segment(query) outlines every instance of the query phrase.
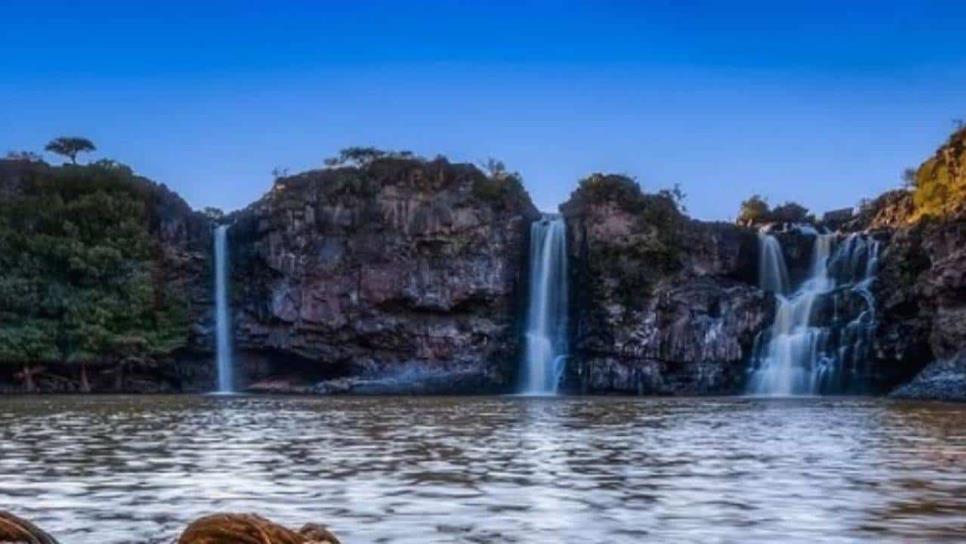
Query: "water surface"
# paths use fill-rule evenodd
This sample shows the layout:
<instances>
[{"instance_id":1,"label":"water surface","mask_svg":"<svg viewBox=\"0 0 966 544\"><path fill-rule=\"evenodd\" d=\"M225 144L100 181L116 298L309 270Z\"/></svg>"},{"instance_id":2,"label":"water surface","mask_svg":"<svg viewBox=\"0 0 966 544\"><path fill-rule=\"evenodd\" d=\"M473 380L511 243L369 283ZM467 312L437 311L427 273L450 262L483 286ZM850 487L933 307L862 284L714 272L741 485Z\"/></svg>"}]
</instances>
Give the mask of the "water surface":
<instances>
[{"instance_id":1,"label":"water surface","mask_svg":"<svg viewBox=\"0 0 966 544\"><path fill-rule=\"evenodd\" d=\"M327 522L346 543L533 542L856 542L966 540L966 406L854 399L405 398L179 397L0 397L0 506L33 520L67 544L171 543L189 520L213 511L253 511L293 526L310 521Z\"/></svg>"}]
</instances>

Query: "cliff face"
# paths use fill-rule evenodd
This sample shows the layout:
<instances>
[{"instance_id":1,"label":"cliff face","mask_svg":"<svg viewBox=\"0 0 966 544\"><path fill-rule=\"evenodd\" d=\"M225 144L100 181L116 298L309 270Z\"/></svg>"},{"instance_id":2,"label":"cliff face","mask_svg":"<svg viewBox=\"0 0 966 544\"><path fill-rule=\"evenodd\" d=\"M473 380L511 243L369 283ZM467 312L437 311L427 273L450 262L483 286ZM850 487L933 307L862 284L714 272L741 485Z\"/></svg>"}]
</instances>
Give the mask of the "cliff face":
<instances>
[{"instance_id":1,"label":"cliff face","mask_svg":"<svg viewBox=\"0 0 966 544\"><path fill-rule=\"evenodd\" d=\"M538 215L515 176L503 174L488 177L472 165L392 157L281 178L266 196L239 214L229 234L231 243L236 358L244 362L249 379L260 389L288 390L311 387L324 392L434 391L485 390L507 386L514 378L520 343L517 316L525 299L526 253L529 223Z\"/></svg>"},{"instance_id":2,"label":"cliff face","mask_svg":"<svg viewBox=\"0 0 966 544\"><path fill-rule=\"evenodd\" d=\"M962 359L966 351L966 216L959 214L936 220L928 220L897 227L887 250L883 253L880 278L877 284L877 298L881 307L881 323L876 340L876 351L880 366L893 369L898 381L907 381L927 363L936 360L942 366ZM959 398L966 400L966 380L960 372L958 386L950 386L958 391ZM912 389L906 389L905 396L913 396Z\"/></svg>"},{"instance_id":3,"label":"cliff face","mask_svg":"<svg viewBox=\"0 0 966 544\"><path fill-rule=\"evenodd\" d=\"M205 348L204 334L191 324L204 322L209 306L206 302L208 239L207 221L167 188L133 174L127 167L105 160L86 166L52 167L39 161L0 160L0 384L10 389L52 391L162 391L207 388L205 369L187 361L186 354Z\"/></svg>"},{"instance_id":4,"label":"cliff face","mask_svg":"<svg viewBox=\"0 0 966 544\"><path fill-rule=\"evenodd\" d=\"M774 297L755 287L757 239L753 231L733 225L695 222L682 215L669 195L643 195L633 181L619 176L593 176L585 180L562 209L568 224L573 279L572 342L566 387L570 390L651 394L725 393L738 391L744 379L747 359L757 334L773 321Z\"/></svg>"},{"instance_id":5,"label":"cliff face","mask_svg":"<svg viewBox=\"0 0 966 544\"><path fill-rule=\"evenodd\" d=\"M910 384L897 392L900 396L927 398L933 397L966 400L966 372L963 367L966 359L966 207L966 128L958 131L928 160L918 169L912 190L888 193L876 201L867 215L871 218L868 228L887 230L892 233L891 242L882 256L880 278L877 284L877 299L881 306L881 324L877 336L877 354L879 364L893 368L900 381L906 381L930 361L935 361Z\"/></svg>"}]
</instances>

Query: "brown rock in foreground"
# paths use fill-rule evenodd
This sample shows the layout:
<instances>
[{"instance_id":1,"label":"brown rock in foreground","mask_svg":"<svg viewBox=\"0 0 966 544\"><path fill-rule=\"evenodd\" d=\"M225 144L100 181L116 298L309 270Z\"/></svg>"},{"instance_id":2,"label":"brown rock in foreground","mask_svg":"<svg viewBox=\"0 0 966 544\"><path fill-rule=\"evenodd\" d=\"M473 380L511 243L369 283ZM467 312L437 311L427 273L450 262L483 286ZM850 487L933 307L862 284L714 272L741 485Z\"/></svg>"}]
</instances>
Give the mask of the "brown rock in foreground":
<instances>
[{"instance_id":1,"label":"brown rock in foreground","mask_svg":"<svg viewBox=\"0 0 966 544\"><path fill-rule=\"evenodd\" d=\"M37 544L58 544L55 539L31 523L7 512L0 512L0 543Z\"/></svg>"},{"instance_id":2,"label":"brown rock in foreground","mask_svg":"<svg viewBox=\"0 0 966 544\"><path fill-rule=\"evenodd\" d=\"M190 524L178 540L178 544L340 544L340 541L323 526L314 524L306 524L298 533L257 515L251 514L217 514L201 518Z\"/></svg>"}]
</instances>

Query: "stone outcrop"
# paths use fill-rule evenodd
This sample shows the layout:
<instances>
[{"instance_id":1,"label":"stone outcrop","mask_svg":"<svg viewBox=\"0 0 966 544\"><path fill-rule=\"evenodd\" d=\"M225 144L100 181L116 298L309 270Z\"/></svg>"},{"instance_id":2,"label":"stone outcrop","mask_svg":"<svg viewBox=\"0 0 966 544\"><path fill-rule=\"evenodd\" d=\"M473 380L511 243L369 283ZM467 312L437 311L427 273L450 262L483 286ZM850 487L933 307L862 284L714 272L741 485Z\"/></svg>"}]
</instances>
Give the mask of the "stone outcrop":
<instances>
[{"instance_id":1,"label":"stone outcrop","mask_svg":"<svg viewBox=\"0 0 966 544\"><path fill-rule=\"evenodd\" d=\"M408 157L383 157L352 166L339 166L278 179L269 194L236 216L230 232L236 359L243 362L250 383L270 378L273 390L309 388L318 392L485 391L507 386L514 378L520 343L518 316L526 294L525 278L529 223L538 215L516 176L508 174L487 175L469 164L452 164L441 158L429 161Z\"/></svg>"},{"instance_id":2,"label":"stone outcrop","mask_svg":"<svg viewBox=\"0 0 966 544\"><path fill-rule=\"evenodd\" d=\"M775 299L755 286L757 240L754 231L731 225L692 221L680 213L669 194L644 195L633 181L621 176L596 175L586 180L561 209L568 224L573 285L571 361L568 365L565 389L588 392L616 392L646 394L709 394L737 392L745 378L746 362L757 334L772 322Z\"/></svg>"}]
</instances>

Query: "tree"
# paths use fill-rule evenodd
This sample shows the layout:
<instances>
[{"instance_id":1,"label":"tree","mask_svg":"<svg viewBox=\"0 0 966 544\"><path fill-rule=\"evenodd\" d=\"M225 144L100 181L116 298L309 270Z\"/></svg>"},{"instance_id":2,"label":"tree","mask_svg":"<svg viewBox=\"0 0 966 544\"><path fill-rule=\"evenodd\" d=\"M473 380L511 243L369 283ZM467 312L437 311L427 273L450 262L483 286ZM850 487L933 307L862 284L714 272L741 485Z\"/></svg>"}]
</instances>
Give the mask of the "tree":
<instances>
[{"instance_id":1,"label":"tree","mask_svg":"<svg viewBox=\"0 0 966 544\"><path fill-rule=\"evenodd\" d=\"M675 183L672 188L666 188L659 191L658 195L671 201L679 212L686 213L687 209L685 203L687 195L685 194L679 183Z\"/></svg>"},{"instance_id":2,"label":"tree","mask_svg":"<svg viewBox=\"0 0 966 544\"><path fill-rule=\"evenodd\" d=\"M808 222L808 209L798 203L792 202L787 202L774 208L771 213L771 220L776 222L791 223L803 223Z\"/></svg>"},{"instance_id":3,"label":"tree","mask_svg":"<svg viewBox=\"0 0 966 544\"><path fill-rule=\"evenodd\" d=\"M220 209L215 207L206 207L201 211L208 219L215 222L219 222L223 220L225 216L224 212Z\"/></svg>"},{"instance_id":4,"label":"tree","mask_svg":"<svg viewBox=\"0 0 966 544\"><path fill-rule=\"evenodd\" d=\"M60 137L51 141L45 146L45 150L69 158L72 164L76 164L76 158L79 153L95 151L96 147L90 140L80 137Z\"/></svg>"},{"instance_id":5,"label":"tree","mask_svg":"<svg viewBox=\"0 0 966 544\"><path fill-rule=\"evenodd\" d=\"M738 223L742 225L750 226L766 220L770 213L770 209L766 199L756 194L741 203L738 219Z\"/></svg>"},{"instance_id":6,"label":"tree","mask_svg":"<svg viewBox=\"0 0 966 544\"><path fill-rule=\"evenodd\" d=\"M903 183L905 187L912 189L916 187L917 183L917 170L914 168L906 168L903 172L902 177Z\"/></svg>"}]
</instances>

